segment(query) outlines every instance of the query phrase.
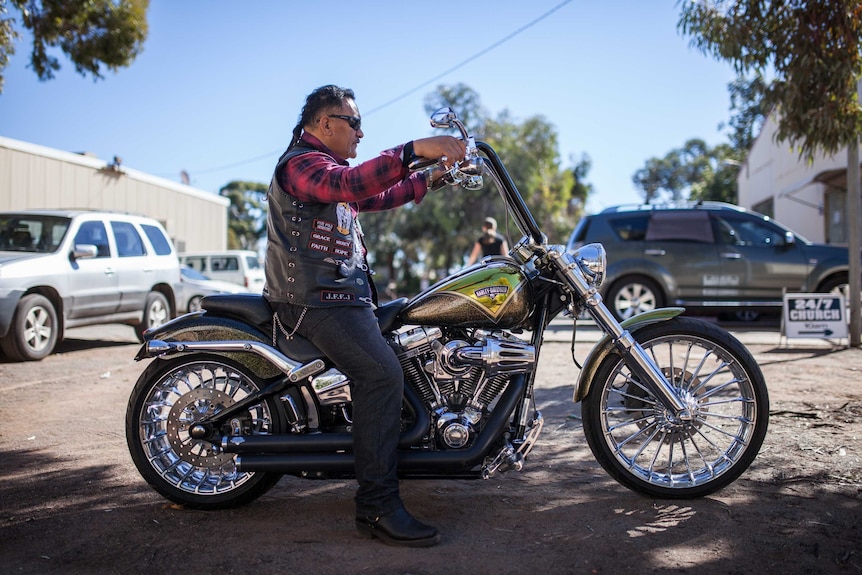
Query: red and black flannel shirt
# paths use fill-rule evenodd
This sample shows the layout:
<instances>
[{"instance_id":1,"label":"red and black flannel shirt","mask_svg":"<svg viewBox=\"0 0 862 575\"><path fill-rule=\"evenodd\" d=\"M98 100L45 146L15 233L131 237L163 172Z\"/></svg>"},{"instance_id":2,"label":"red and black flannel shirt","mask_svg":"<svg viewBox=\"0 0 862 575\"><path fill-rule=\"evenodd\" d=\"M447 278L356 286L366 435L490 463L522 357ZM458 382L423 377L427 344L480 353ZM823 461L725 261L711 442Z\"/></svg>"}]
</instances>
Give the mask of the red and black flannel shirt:
<instances>
[{"instance_id":1,"label":"red and black flannel shirt","mask_svg":"<svg viewBox=\"0 0 862 575\"><path fill-rule=\"evenodd\" d=\"M304 133L300 144L317 149L320 153L310 152L291 159L277 176L279 184L285 192L302 201L326 203L349 202L354 212L387 210L414 201L419 204L427 191L425 176L421 173L415 173L409 176L401 157L403 145L384 151L377 157L352 167L342 158L330 150L318 139L310 134Z\"/></svg>"}]
</instances>

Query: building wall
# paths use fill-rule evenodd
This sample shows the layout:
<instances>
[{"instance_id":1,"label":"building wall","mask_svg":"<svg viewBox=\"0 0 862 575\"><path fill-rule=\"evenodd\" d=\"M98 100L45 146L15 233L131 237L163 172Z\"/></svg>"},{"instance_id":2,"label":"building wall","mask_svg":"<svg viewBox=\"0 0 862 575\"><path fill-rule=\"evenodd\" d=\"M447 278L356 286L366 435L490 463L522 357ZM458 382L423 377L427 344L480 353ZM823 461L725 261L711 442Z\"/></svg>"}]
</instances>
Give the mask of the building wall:
<instances>
[{"instance_id":1,"label":"building wall","mask_svg":"<svg viewBox=\"0 0 862 575\"><path fill-rule=\"evenodd\" d=\"M224 250L227 246L227 225L229 200L220 196L124 167L113 169L109 163L91 156L65 152L6 138L0 137L0 210L81 208L134 213L152 217L163 224L179 251L208 250Z\"/></svg>"},{"instance_id":2,"label":"building wall","mask_svg":"<svg viewBox=\"0 0 862 575\"><path fill-rule=\"evenodd\" d=\"M764 123L761 131L740 171L738 178L739 205L749 209L771 198L773 202L773 216L775 220L789 227L811 241L822 243L830 242L825 204L825 194L832 191L825 185L814 180L818 175L836 169L847 169L847 150L841 150L833 156L819 154L810 162L793 148L790 142L776 143L775 136L778 127L776 118L771 114Z\"/></svg>"}]
</instances>

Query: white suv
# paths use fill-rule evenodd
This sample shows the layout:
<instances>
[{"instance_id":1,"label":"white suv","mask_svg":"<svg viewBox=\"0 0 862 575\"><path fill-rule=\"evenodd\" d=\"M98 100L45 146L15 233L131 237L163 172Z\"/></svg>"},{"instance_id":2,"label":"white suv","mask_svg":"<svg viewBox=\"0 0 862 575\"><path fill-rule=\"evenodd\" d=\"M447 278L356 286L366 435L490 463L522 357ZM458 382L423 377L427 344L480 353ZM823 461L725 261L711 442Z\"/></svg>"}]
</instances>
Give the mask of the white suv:
<instances>
[{"instance_id":1,"label":"white suv","mask_svg":"<svg viewBox=\"0 0 862 575\"><path fill-rule=\"evenodd\" d=\"M50 354L62 339L66 329L85 325L119 323L133 325L140 340L146 329L160 325L176 315L176 298L180 285L179 261L173 245L161 224L150 218L118 213L75 210L27 210L0 213L0 350L13 361L38 360Z\"/></svg>"}]
</instances>

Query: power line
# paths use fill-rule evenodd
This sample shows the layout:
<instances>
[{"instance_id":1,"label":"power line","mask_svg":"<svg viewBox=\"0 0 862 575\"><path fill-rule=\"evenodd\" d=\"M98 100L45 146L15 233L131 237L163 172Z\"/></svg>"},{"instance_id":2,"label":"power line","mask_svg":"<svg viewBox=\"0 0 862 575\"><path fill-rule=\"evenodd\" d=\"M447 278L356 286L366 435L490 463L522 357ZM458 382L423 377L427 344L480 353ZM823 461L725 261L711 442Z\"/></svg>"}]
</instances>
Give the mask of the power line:
<instances>
[{"instance_id":1,"label":"power line","mask_svg":"<svg viewBox=\"0 0 862 575\"><path fill-rule=\"evenodd\" d=\"M426 86L459 69L469 63L503 44L551 15L573 0L565 0L532 21L519 28L505 37L434 77L420 84L398 96L371 110L366 114L371 114L389 106Z\"/></svg>"},{"instance_id":2,"label":"power line","mask_svg":"<svg viewBox=\"0 0 862 575\"><path fill-rule=\"evenodd\" d=\"M574 0L564 0L533 20L515 30L506 36L474 54L457 64L429 79L419 84L398 96L370 110L362 115L368 116L388 107L432 83L446 76L495 49L548 17ZM268 158L277 153L284 151L280 148L262 155L249 159L218 167L195 171L194 174L205 174L232 168Z\"/></svg>"}]
</instances>

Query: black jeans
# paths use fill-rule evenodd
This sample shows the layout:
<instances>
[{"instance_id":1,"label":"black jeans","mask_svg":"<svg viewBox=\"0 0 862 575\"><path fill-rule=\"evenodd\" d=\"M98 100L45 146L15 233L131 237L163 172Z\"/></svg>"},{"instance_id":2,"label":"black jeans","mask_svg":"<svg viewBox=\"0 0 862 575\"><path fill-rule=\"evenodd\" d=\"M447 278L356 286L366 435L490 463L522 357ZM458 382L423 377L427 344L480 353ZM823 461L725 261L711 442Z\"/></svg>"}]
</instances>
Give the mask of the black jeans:
<instances>
[{"instance_id":1,"label":"black jeans","mask_svg":"<svg viewBox=\"0 0 862 575\"><path fill-rule=\"evenodd\" d=\"M397 448L400 432L400 418L404 383L402 370L398 359L381 334L377 321L370 307L336 307L332 308L308 308L296 332L311 341L353 382L353 441L358 487L355 498L357 516L377 516L393 511L401 506L397 473ZM303 307L290 304L277 304L277 311L286 329L292 330L299 320Z\"/></svg>"}]
</instances>

